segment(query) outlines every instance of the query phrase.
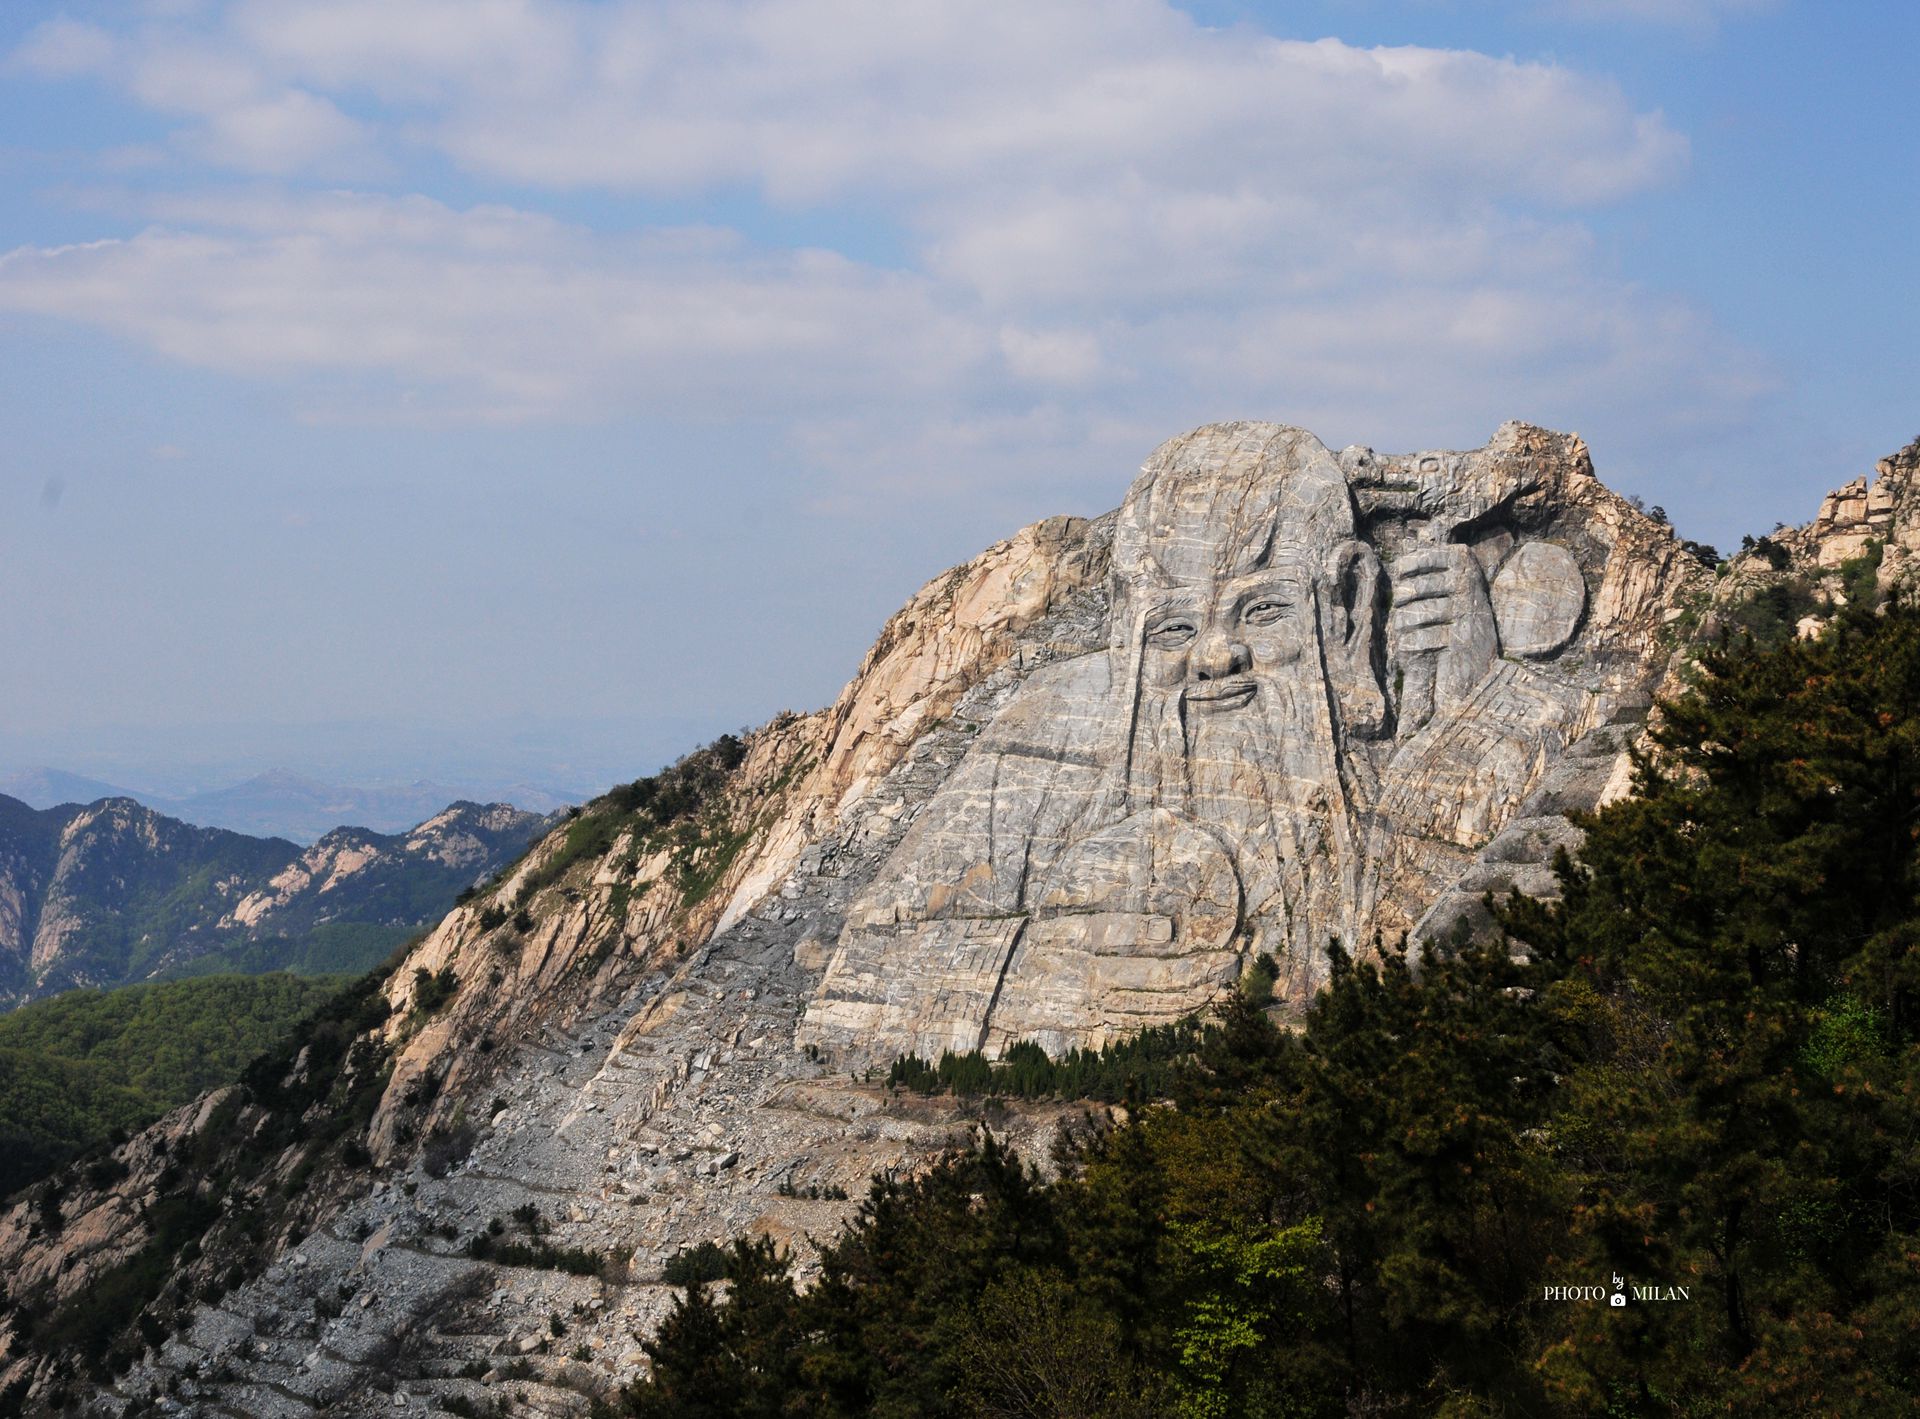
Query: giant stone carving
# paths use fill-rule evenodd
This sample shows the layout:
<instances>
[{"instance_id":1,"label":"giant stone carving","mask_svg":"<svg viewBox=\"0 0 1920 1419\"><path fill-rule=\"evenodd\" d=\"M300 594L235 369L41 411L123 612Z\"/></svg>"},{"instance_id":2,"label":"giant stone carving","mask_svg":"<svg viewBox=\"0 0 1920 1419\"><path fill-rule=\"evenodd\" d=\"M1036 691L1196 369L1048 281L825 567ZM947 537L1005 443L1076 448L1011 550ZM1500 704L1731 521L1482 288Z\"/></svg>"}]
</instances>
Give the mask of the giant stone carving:
<instances>
[{"instance_id":1,"label":"giant stone carving","mask_svg":"<svg viewBox=\"0 0 1920 1419\"><path fill-rule=\"evenodd\" d=\"M1278 424L1238 423L1204 427L1154 452L1113 522L1108 645L1031 675L928 805L851 912L801 1030L802 1042L872 1054L1003 1048L1029 1038L1052 1050L1104 1040L1205 1007L1263 951L1281 963L1283 995L1303 999L1323 978L1329 937L1357 948L1405 933L1505 822L1572 741L1604 719L1638 668L1587 621L1607 553L1604 531L1566 521L1564 497L1536 497L1552 462L1514 425L1481 451L1392 457L1354 448L1336 456L1308 432Z\"/></svg>"}]
</instances>

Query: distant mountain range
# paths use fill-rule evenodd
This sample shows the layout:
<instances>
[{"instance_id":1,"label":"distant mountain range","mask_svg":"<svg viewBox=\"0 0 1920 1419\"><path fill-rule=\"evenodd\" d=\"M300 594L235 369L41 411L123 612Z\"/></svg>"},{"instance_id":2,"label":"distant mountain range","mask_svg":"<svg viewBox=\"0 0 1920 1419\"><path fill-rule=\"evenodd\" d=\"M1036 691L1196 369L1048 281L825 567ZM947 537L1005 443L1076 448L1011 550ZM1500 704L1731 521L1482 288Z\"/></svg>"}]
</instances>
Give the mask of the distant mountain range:
<instances>
[{"instance_id":1,"label":"distant mountain range","mask_svg":"<svg viewBox=\"0 0 1920 1419\"><path fill-rule=\"evenodd\" d=\"M556 820L502 803L455 802L401 834L338 826L305 848L291 840L195 826L121 795L42 809L0 794L0 1009L78 986L104 986L221 970L364 970L412 931L445 915L461 892L515 859Z\"/></svg>"},{"instance_id":2,"label":"distant mountain range","mask_svg":"<svg viewBox=\"0 0 1920 1419\"><path fill-rule=\"evenodd\" d=\"M0 778L0 792L38 809L94 803L106 798L128 798L182 822L257 836L283 837L304 845L345 824L381 833L398 833L426 820L449 803L477 796L472 788L421 781L396 786L354 787L327 784L282 770L268 771L229 787L173 797L141 791L52 768L39 768ZM549 790L528 783L488 789L486 794L531 813L548 814L566 806L569 800Z\"/></svg>"}]
</instances>

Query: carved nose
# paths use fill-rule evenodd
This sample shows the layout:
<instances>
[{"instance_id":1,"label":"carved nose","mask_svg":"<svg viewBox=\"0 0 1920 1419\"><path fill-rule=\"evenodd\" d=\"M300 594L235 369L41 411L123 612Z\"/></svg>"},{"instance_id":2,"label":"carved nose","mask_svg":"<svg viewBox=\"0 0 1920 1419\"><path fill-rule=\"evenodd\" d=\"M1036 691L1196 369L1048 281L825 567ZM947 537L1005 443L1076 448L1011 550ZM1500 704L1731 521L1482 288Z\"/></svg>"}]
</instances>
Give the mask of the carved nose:
<instances>
[{"instance_id":1,"label":"carved nose","mask_svg":"<svg viewBox=\"0 0 1920 1419\"><path fill-rule=\"evenodd\" d=\"M1245 645L1231 639L1220 631L1211 631L1201 637L1195 647L1190 662L1192 678L1203 681L1225 678L1246 671L1250 665L1250 655Z\"/></svg>"}]
</instances>

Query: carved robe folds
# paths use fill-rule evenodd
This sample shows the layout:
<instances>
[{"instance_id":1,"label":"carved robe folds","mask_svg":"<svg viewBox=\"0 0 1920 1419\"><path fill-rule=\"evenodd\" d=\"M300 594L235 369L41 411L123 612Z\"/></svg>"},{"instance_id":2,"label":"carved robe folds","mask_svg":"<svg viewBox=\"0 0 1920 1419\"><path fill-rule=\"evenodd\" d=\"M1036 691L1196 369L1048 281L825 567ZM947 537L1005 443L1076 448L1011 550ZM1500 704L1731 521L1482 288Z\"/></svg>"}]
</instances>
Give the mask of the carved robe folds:
<instances>
[{"instance_id":1,"label":"carved robe folds","mask_svg":"<svg viewBox=\"0 0 1920 1419\"><path fill-rule=\"evenodd\" d=\"M1240 886L1230 854L1216 837L1164 809L1149 809L1088 829L1099 808L1102 768L1094 753L1108 727L1097 710L1109 704L1109 658L1096 654L1041 674L988 732L912 828L873 889L857 903L829 967L828 984L808 1012L806 1038L831 1041L885 1039L929 1057L1032 1039L1053 1051L1108 1039L1203 1007L1239 973Z\"/></svg>"}]
</instances>

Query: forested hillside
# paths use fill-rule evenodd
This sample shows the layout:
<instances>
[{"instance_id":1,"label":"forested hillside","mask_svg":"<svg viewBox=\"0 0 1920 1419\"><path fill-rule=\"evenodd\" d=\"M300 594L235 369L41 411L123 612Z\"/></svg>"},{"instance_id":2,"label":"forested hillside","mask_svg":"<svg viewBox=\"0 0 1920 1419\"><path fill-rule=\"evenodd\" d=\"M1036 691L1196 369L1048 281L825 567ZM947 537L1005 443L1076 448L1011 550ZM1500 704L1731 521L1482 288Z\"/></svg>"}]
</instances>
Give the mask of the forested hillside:
<instances>
[{"instance_id":1,"label":"forested hillside","mask_svg":"<svg viewBox=\"0 0 1920 1419\"><path fill-rule=\"evenodd\" d=\"M805 1295L770 1242L734 1245L724 1297L695 1280L650 1349L655 1376L623 1401L637 1415L1159 1415L1909 1413L1920 1400L1920 760L1920 612L1904 606L1878 619L1855 607L1820 637L1761 653L1746 639L1704 655L1698 689L1664 711L1637 796L1592 816L1579 861L1560 863L1564 901L1503 903L1497 933L1414 962L1339 963L1297 1032L1279 1028L1245 995L1215 1019L1168 1089L1169 1100L1088 1125L1050 1183L991 1140L918 1178L879 1182ZM928 1088L976 1069L902 1070Z\"/></svg>"},{"instance_id":2,"label":"forested hillside","mask_svg":"<svg viewBox=\"0 0 1920 1419\"><path fill-rule=\"evenodd\" d=\"M276 1044L295 1022L339 989L348 977L276 975L234 976L98 991L77 991L0 1015L0 1194L10 1193L120 1131L131 1130L209 1089L233 1081L254 1057Z\"/></svg>"}]
</instances>

